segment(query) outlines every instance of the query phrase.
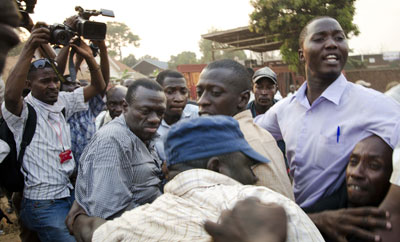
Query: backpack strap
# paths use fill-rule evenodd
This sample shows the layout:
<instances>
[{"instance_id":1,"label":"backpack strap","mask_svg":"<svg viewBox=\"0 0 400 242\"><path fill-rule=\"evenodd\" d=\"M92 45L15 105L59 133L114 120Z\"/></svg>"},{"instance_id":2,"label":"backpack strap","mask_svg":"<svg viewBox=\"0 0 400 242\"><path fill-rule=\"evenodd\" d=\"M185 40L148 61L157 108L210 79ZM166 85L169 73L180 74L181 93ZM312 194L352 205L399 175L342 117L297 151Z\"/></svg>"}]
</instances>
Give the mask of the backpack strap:
<instances>
[{"instance_id":1,"label":"backpack strap","mask_svg":"<svg viewBox=\"0 0 400 242\"><path fill-rule=\"evenodd\" d=\"M30 143L34 135L36 129L37 119L37 115L33 107L28 103L27 102L28 112L28 116L27 121L25 126L21 143L20 150L18 157L18 162L22 165L23 158L26 148Z\"/></svg>"}]
</instances>

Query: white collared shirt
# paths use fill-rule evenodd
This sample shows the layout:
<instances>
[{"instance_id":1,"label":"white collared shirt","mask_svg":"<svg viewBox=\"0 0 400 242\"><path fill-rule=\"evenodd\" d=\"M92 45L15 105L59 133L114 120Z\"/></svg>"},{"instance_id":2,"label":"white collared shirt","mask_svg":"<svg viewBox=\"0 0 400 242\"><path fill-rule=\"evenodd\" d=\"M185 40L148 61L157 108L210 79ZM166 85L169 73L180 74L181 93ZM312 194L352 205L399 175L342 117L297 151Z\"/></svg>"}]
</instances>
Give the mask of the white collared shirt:
<instances>
[{"instance_id":1,"label":"white collared shirt","mask_svg":"<svg viewBox=\"0 0 400 242\"><path fill-rule=\"evenodd\" d=\"M160 159L164 162L165 160L166 162L166 156L164 150L164 143L167 137L168 132L171 128L171 126L166 123L164 119L163 119L157 131L157 133L158 137L156 137L155 142L155 146ZM187 119L195 118L199 116L198 112L199 110L198 106L190 104L187 104L184 109L180 120Z\"/></svg>"},{"instance_id":2,"label":"white collared shirt","mask_svg":"<svg viewBox=\"0 0 400 242\"><path fill-rule=\"evenodd\" d=\"M85 110L89 107L84 101L83 88L79 88L72 92L60 92L57 101L54 105L59 105L65 107L65 118L61 112L59 114L59 122L53 120L49 123L49 114L51 113L33 102L27 96L23 102L23 108L20 116L17 116L8 111L4 102L2 108L3 116L14 136L17 148L17 153L19 153L23 132L28 115L27 101L32 105L36 112L37 122L35 133L30 144L26 149L21 170L25 178L24 197L29 199L36 200L58 199L70 196L70 191L73 187L69 179L75 167L75 163L73 158L61 164L59 155L63 150L67 150L71 148L71 142L69 125L66 121L73 113Z\"/></svg>"}]
</instances>

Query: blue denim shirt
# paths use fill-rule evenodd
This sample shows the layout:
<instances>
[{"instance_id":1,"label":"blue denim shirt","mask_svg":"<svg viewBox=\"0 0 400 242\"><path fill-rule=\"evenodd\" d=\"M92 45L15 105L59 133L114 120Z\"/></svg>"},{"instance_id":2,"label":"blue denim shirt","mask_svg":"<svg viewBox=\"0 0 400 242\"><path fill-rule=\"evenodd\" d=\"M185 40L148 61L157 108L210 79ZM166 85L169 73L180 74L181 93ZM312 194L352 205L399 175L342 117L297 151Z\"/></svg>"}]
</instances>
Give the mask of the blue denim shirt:
<instances>
[{"instance_id":1,"label":"blue denim shirt","mask_svg":"<svg viewBox=\"0 0 400 242\"><path fill-rule=\"evenodd\" d=\"M84 149L96 131L96 127L95 122L96 117L104 108L105 104L101 96L102 95L98 95L89 100L89 106L88 110L75 113L75 114L68 119L68 122L70 126L71 140L72 144L71 149L73 153L76 163L78 164L81 155Z\"/></svg>"}]
</instances>

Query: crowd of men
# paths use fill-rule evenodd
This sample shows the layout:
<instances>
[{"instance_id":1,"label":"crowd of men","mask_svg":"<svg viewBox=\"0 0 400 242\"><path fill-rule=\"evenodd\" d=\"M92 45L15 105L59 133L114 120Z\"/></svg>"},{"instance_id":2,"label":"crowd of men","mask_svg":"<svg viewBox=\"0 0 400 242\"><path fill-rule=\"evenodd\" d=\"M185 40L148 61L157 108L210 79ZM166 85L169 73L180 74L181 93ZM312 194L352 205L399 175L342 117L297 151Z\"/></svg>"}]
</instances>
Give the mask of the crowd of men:
<instances>
[{"instance_id":1,"label":"crowd of men","mask_svg":"<svg viewBox=\"0 0 400 242\"><path fill-rule=\"evenodd\" d=\"M161 71L155 79L124 80L123 85L110 85L108 55L105 41L94 41L101 51L99 64L84 40L74 39L53 58L41 58L38 50L49 50L50 31L42 22L34 26L14 68L6 80L1 114L14 137L17 153L20 152L30 117L35 114L36 124L32 140L23 152L22 172L24 183L23 190L12 195L23 241L269 241L397 241L400 233L400 118L399 87L394 87L387 95L348 81L342 71L346 63L349 49L345 35L338 21L329 17L316 17L304 27L299 38L299 58L304 63L306 80L297 90L291 85L290 95L279 101L275 98L278 87L277 75L267 66L253 72L234 60L219 60L208 64L201 73L196 87L197 99L195 103L188 103L188 87L183 74L173 70ZM4 65L7 52L19 42L14 30L20 20L12 0L5 0L0 7L0 71ZM76 81L76 75L65 70L67 59L72 49L76 54L76 71L84 61L90 72L90 82ZM8 155L7 143L0 139L0 159ZM66 24L73 23L74 18L68 18ZM255 100L250 101L252 91Z\"/></svg>"}]
</instances>

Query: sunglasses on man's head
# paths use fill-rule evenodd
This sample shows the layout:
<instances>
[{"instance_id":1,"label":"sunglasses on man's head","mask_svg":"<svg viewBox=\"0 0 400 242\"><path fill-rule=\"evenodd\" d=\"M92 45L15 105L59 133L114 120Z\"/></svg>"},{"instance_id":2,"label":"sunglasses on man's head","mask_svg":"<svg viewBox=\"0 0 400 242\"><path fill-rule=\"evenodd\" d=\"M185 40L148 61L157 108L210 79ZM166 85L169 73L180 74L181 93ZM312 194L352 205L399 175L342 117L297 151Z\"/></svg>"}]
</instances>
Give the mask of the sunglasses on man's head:
<instances>
[{"instance_id":1,"label":"sunglasses on man's head","mask_svg":"<svg viewBox=\"0 0 400 242\"><path fill-rule=\"evenodd\" d=\"M57 64L54 60L45 58L41 59L38 59L31 63L29 71L30 70L40 69L44 69L46 67L52 67L52 65L53 63L56 67L57 65Z\"/></svg>"}]
</instances>

